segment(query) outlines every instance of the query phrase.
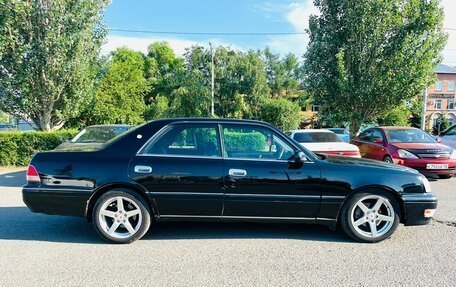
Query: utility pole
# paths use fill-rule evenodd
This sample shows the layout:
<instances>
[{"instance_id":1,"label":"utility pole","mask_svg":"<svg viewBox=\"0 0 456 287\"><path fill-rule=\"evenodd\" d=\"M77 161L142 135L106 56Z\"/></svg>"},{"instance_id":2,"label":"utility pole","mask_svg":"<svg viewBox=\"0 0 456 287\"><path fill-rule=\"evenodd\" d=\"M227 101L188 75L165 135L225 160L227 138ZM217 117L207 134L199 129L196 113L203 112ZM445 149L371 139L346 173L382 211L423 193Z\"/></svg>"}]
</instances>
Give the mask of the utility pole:
<instances>
[{"instance_id":1,"label":"utility pole","mask_svg":"<svg viewBox=\"0 0 456 287\"><path fill-rule=\"evenodd\" d=\"M215 76L214 67L214 52L211 43L209 42L210 49L211 53L211 113L212 117L215 117L214 104L214 80Z\"/></svg>"},{"instance_id":2,"label":"utility pole","mask_svg":"<svg viewBox=\"0 0 456 287\"><path fill-rule=\"evenodd\" d=\"M421 119L421 123L420 127L424 132L426 125L425 126L426 117L427 99L428 93L427 88L426 86L423 96L423 103Z\"/></svg>"}]
</instances>

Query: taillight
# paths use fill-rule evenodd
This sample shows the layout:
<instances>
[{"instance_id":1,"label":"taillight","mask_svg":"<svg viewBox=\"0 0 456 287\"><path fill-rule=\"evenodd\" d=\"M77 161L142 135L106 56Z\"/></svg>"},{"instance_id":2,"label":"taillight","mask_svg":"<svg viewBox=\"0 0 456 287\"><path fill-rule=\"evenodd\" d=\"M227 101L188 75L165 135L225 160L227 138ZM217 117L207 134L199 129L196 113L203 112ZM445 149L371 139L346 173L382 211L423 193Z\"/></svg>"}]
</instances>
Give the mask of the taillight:
<instances>
[{"instance_id":1,"label":"taillight","mask_svg":"<svg viewBox=\"0 0 456 287\"><path fill-rule=\"evenodd\" d=\"M337 155L353 157L360 157L360 153L357 151L326 151L322 153L333 155Z\"/></svg>"},{"instance_id":2,"label":"taillight","mask_svg":"<svg viewBox=\"0 0 456 287\"><path fill-rule=\"evenodd\" d=\"M30 183L40 183L41 181L38 173L36 169L33 165L30 165L28 168L26 175L27 182Z\"/></svg>"}]
</instances>

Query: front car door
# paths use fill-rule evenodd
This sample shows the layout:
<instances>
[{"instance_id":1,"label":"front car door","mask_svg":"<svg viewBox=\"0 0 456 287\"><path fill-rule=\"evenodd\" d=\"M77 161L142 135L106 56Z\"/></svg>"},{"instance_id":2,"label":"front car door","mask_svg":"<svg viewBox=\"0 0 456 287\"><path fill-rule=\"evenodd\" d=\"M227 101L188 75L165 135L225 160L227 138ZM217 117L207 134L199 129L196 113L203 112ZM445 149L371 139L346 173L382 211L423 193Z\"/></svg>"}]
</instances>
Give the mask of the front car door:
<instances>
[{"instance_id":1,"label":"front car door","mask_svg":"<svg viewBox=\"0 0 456 287\"><path fill-rule=\"evenodd\" d=\"M175 123L166 127L156 135L139 151L130 164L129 169L130 177L146 188L160 219L173 218L181 219L190 218L206 218L220 219L223 206L223 169L219 131L217 124L209 123Z\"/></svg>"},{"instance_id":2,"label":"front car door","mask_svg":"<svg viewBox=\"0 0 456 287\"><path fill-rule=\"evenodd\" d=\"M385 139L383 134L381 130L379 129L373 129L373 131L370 139L370 143L368 151L368 157L371 159L383 161L384 158L386 154L386 149L384 145L385 143Z\"/></svg>"},{"instance_id":3,"label":"front car door","mask_svg":"<svg viewBox=\"0 0 456 287\"><path fill-rule=\"evenodd\" d=\"M225 191L225 199L223 215L223 220L238 219L305 220L314 221L319 209L321 197L321 191L319 186L320 178L320 171L318 166L310 161L296 165L288 160L293 157L298 148L288 141L285 137L271 129L263 126L240 124L223 124L221 128L224 157Z\"/></svg>"}]
</instances>

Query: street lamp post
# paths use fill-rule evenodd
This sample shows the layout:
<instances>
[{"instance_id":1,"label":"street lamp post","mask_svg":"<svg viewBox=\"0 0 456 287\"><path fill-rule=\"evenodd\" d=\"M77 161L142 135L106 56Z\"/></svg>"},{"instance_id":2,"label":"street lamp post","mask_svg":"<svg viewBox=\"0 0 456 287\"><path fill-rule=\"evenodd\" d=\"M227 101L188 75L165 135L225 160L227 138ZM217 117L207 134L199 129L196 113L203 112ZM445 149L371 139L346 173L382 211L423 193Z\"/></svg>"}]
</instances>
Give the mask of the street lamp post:
<instances>
[{"instance_id":1,"label":"street lamp post","mask_svg":"<svg viewBox=\"0 0 456 287\"><path fill-rule=\"evenodd\" d=\"M423 96L423 103L421 119L421 124L420 128L424 131L426 126L425 124L426 118L426 114L427 96L428 92L426 86Z\"/></svg>"},{"instance_id":2,"label":"street lamp post","mask_svg":"<svg viewBox=\"0 0 456 287\"><path fill-rule=\"evenodd\" d=\"M209 43L211 54L211 113L212 117L215 117L214 104L214 79L215 75L214 70L214 52L211 43Z\"/></svg>"}]
</instances>

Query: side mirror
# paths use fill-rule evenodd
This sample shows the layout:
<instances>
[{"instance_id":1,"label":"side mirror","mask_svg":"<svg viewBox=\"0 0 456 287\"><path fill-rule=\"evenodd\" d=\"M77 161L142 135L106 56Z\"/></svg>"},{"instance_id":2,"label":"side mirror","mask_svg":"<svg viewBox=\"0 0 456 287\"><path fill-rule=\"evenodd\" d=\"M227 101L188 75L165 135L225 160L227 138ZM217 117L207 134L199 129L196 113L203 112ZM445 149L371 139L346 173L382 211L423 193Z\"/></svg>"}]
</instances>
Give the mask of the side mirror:
<instances>
[{"instance_id":1,"label":"side mirror","mask_svg":"<svg viewBox=\"0 0 456 287\"><path fill-rule=\"evenodd\" d=\"M437 143L442 143L442 139L440 138L436 138Z\"/></svg>"},{"instance_id":2,"label":"side mirror","mask_svg":"<svg viewBox=\"0 0 456 287\"><path fill-rule=\"evenodd\" d=\"M383 144L383 139L379 138L375 138L373 142L379 144Z\"/></svg>"},{"instance_id":3,"label":"side mirror","mask_svg":"<svg viewBox=\"0 0 456 287\"><path fill-rule=\"evenodd\" d=\"M294 161L299 163L306 162L307 160L307 158L304 152L300 151L295 152Z\"/></svg>"}]
</instances>

